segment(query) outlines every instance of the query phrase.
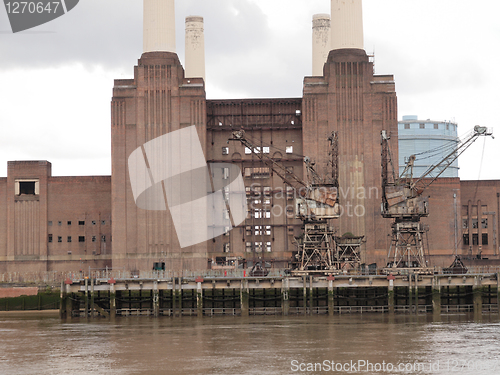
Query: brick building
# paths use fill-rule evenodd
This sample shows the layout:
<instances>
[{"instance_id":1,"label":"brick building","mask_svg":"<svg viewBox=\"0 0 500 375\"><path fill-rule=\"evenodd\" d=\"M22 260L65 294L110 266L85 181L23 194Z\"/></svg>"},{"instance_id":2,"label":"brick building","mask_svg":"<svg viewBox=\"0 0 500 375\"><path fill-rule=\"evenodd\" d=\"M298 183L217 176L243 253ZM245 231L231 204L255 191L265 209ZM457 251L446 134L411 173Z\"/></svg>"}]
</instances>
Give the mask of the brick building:
<instances>
[{"instance_id":1,"label":"brick building","mask_svg":"<svg viewBox=\"0 0 500 375\"><path fill-rule=\"evenodd\" d=\"M328 136L335 130L339 137L339 198L343 215L329 224L340 234L349 233L364 237L361 253L363 262L384 266L390 242L390 221L381 217L381 160L380 131L389 131L393 160L397 160L398 131L397 100L393 75L374 75L374 67L359 41L360 19L356 19L347 40L334 40L321 76L305 77L302 98L221 100L207 100L203 78L187 77L172 44L172 35L157 35L149 29L147 38L159 38L144 44L155 48L144 52L134 69L134 78L115 80L112 101L112 176L96 177L52 177L50 163L45 161L9 162L7 178L0 178L0 272L104 269L150 270L155 262L164 261L168 270L198 270L230 265L248 267L258 260L266 261L274 267L287 267L296 249L294 238L301 235L301 221L295 218L293 210L293 193L280 178L253 153L238 142L230 141L233 131L243 129L259 151L284 165L290 173L306 179L303 158L307 156L314 160L320 174L328 168ZM135 204L128 168L128 156L147 142L163 135L195 124L207 162L233 163L240 167L245 182L249 216L244 222L225 234L198 244L181 249L169 210L142 210ZM430 215L423 222L429 226L428 236L431 265L448 266L455 253L493 258L498 257L500 181L461 181L457 178L440 178L424 193L429 195ZM145 7L155 5L154 12L172 12L173 1L145 0Z\"/></svg>"}]
</instances>

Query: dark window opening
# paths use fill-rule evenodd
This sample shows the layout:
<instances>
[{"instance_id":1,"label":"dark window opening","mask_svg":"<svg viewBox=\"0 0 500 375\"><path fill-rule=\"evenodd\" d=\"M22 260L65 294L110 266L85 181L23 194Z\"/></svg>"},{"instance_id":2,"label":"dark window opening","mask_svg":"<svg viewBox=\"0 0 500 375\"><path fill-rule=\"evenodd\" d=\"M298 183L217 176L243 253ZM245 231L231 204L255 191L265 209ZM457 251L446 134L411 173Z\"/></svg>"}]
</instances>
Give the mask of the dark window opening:
<instances>
[{"instance_id":1,"label":"dark window opening","mask_svg":"<svg viewBox=\"0 0 500 375\"><path fill-rule=\"evenodd\" d=\"M58 226L61 226L62 224L62 222L60 221L58 221Z\"/></svg>"},{"instance_id":2,"label":"dark window opening","mask_svg":"<svg viewBox=\"0 0 500 375\"><path fill-rule=\"evenodd\" d=\"M96 242L96 236L92 236L92 242Z\"/></svg>"},{"instance_id":3,"label":"dark window opening","mask_svg":"<svg viewBox=\"0 0 500 375\"><path fill-rule=\"evenodd\" d=\"M49 234L48 237L48 242L51 243L53 242L53 239L52 234Z\"/></svg>"},{"instance_id":4,"label":"dark window opening","mask_svg":"<svg viewBox=\"0 0 500 375\"><path fill-rule=\"evenodd\" d=\"M60 236L58 236L58 243L61 243L62 241L62 237Z\"/></svg>"},{"instance_id":5,"label":"dark window opening","mask_svg":"<svg viewBox=\"0 0 500 375\"><path fill-rule=\"evenodd\" d=\"M101 241L104 242L106 241L106 236L104 235L101 236Z\"/></svg>"},{"instance_id":6,"label":"dark window opening","mask_svg":"<svg viewBox=\"0 0 500 375\"><path fill-rule=\"evenodd\" d=\"M472 235L473 246L474 245L479 245L478 234L476 233Z\"/></svg>"},{"instance_id":7,"label":"dark window opening","mask_svg":"<svg viewBox=\"0 0 500 375\"><path fill-rule=\"evenodd\" d=\"M35 181L23 181L19 182L19 194L21 195L25 194L26 195L35 195Z\"/></svg>"},{"instance_id":8,"label":"dark window opening","mask_svg":"<svg viewBox=\"0 0 500 375\"><path fill-rule=\"evenodd\" d=\"M72 223L71 221L67 221L67 225L69 226L73 224Z\"/></svg>"},{"instance_id":9,"label":"dark window opening","mask_svg":"<svg viewBox=\"0 0 500 375\"><path fill-rule=\"evenodd\" d=\"M70 236L67 237L67 242L70 243L72 242L72 237Z\"/></svg>"},{"instance_id":10,"label":"dark window opening","mask_svg":"<svg viewBox=\"0 0 500 375\"><path fill-rule=\"evenodd\" d=\"M96 225L96 221L94 219L92 222L92 225Z\"/></svg>"},{"instance_id":11,"label":"dark window opening","mask_svg":"<svg viewBox=\"0 0 500 375\"><path fill-rule=\"evenodd\" d=\"M85 236L79 236L79 242L85 242Z\"/></svg>"},{"instance_id":12,"label":"dark window opening","mask_svg":"<svg viewBox=\"0 0 500 375\"><path fill-rule=\"evenodd\" d=\"M470 241L469 243L469 235L467 234L463 234L463 245L469 245Z\"/></svg>"},{"instance_id":13,"label":"dark window opening","mask_svg":"<svg viewBox=\"0 0 500 375\"><path fill-rule=\"evenodd\" d=\"M482 233L482 245L488 245L488 234L486 233Z\"/></svg>"},{"instance_id":14,"label":"dark window opening","mask_svg":"<svg viewBox=\"0 0 500 375\"><path fill-rule=\"evenodd\" d=\"M81 226L85 225L85 221L80 221L79 220L78 225L83 225Z\"/></svg>"}]
</instances>

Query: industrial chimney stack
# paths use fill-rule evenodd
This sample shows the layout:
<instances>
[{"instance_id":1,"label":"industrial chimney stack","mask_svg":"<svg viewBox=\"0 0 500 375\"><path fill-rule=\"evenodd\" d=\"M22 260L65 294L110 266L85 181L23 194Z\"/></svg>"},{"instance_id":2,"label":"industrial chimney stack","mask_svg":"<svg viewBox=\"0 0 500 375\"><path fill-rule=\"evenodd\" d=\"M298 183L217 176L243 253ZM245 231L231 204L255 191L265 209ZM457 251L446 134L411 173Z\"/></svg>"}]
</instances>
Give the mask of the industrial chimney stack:
<instances>
[{"instance_id":1,"label":"industrial chimney stack","mask_svg":"<svg viewBox=\"0 0 500 375\"><path fill-rule=\"evenodd\" d=\"M323 76L323 67L327 59L331 46L330 42L331 38L330 17L328 14L317 14L313 16L313 23L312 58L312 76Z\"/></svg>"},{"instance_id":2,"label":"industrial chimney stack","mask_svg":"<svg viewBox=\"0 0 500 375\"><path fill-rule=\"evenodd\" d=\"M186 24L185 35L185 74L186 78L203 78L205 81L205 54L204 31L204 24L203 17L197 16L190 16L185 19Z\"/></svg>"},{"instance_id":3,"label":"industrial chimney stack","mask_svg":"<svg viewBox=\"0 0 500 375\"><path fill-rule=\"evenodd\" d=\"M171 52L176 53L175 32L175 0L144 0L143 37L143 52Z\"/></svg>"},{"instance_id":4,"label":"industrial chimney stack","mask_svg":"<svg viewBox=\"0 0 500 375\"><path fill-rule=\"evenodd\" d=\"M331 0L331 27L332 33L331 46L332 50L341 49L364 49L363 32L362 7L362 0Z\"/></svg>"}]
</instances>

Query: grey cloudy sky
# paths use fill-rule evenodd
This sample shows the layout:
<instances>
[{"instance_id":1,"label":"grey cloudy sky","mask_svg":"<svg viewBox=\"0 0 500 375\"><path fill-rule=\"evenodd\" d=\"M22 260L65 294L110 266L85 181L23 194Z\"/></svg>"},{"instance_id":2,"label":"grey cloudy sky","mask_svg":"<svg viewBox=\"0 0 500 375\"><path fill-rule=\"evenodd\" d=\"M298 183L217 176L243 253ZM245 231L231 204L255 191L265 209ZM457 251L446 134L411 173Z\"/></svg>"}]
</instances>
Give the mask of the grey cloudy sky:
<instances>
[{"instance_id":1,"label":"grey cloudy sky","mask_svg":"<svg viewBox=\"0 0 500 375\"><path fill-rule=\"evenodd\" d=\"M142 0L80 0L79 4L67 15L28 31L12 34L4 7L0 9L0 176L6 176L7 160L48 160L53 163L53 175L89 175L110 174L110 103L114 78L132 78L133 68L142 52ZM492 0L364 0L365 51L375 54L376 74L394 74L398 97L399 115L415 114L424 119L455 120L459 125L459 134L464 134L477 124L495 128L500 136L498 118L500 77L498 71L500 32L500 2ZM301 97L303 77L311 74L311 24L313 13L330 13L330 0L177 0L176 5L177 49L180 59L184 61L184 18L189 15L201 15L205 19L207 98ZM468 179L500 179L498 140L479 140L460 159L461 177Z\"/></svg>"}]
</instances>

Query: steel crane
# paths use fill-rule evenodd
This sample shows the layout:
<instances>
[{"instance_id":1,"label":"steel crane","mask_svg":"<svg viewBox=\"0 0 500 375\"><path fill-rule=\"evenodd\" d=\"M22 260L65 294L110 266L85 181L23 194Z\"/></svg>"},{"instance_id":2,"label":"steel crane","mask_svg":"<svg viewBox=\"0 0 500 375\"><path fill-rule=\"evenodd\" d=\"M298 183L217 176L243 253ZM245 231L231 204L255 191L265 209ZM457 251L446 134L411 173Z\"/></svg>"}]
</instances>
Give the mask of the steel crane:
<instances>
[{"instance_id":1,"label":"steel crane","mask_svg":"<svg viewBox=\"0 0 500 375\"><path fill-rule=\"evenodd\" d=\"M329 164L331 172L321 177L314 168L315 164L309 157L304 157L303 161L305 165L307 174L307 181L291 172L279 161L272 158L260 151L260 147L252 143L246 136L244 129L232 133L231 140L239 141L246 147L285 182L285 184L291 187L295 193L295 217L303 221L304 234L298 241L298 251L294 262L295 268L291 273L303 273L331 271L338 269L340 261L336 259L336 249L333 229L326 220L339 218L340 214L340 209L338 201L338 136L337 132L332 132L328 138L330 146L329 154L331 158Z\"/></svg>"},{"instance_id":2,"label":"steel crane","mask_svg":"<svg viewBox=\"0 0 500 375\"><path fill-rule=\"evenodd\" d=\"M480 136L492 136L492 131L486 127L475 126L472 132L458 141L457 145L441 160L432 166L418 178L414 178L413 173L416 156L411 155L405 167L399 178L396 174L389 146L389 136L384 129L381 133L382 165L382 204L381 211L383 217L393 219L391 245L389 250L387 267L393 269L411 268L416 269L425 269L429 267L424 251L424 236L428 229L420 222L420 218L429 216L429 203L428 196L422 196L426 189Z\"/></svg>"}]
</instances>

